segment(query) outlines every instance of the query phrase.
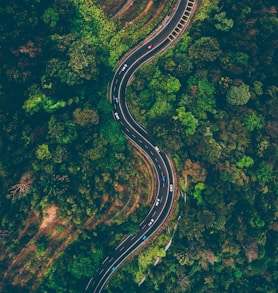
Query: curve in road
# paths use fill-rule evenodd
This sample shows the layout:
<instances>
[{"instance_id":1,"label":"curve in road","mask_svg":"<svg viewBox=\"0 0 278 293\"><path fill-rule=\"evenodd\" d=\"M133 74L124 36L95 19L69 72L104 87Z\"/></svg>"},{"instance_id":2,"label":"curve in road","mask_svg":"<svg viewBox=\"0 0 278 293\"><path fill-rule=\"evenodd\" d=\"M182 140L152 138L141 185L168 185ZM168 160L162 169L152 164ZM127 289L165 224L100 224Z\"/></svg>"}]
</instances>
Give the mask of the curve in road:
<instances>
[{"instance_id":1,"label":"curve in road","mask_svg":"<svg viewBox=\"0 0 278 293\"><path fill-rule=\"evenodd\" d=\"M146 130L135 121L129 111L125 101L125 94L126 88L135 71L143 64L167 48L185 29L196 4L198 0L180 0L177 6L175 13L162 30L148 42L140 46L129 55L121 64L118 68L112 81L110 92L110 99L113 106L113 113L114 117L121 125L122 131L126 137L134 143L149 159L152 163L156 174L157 188L156 200L154 204L145 219L140 223L138 232L134 235L128 235L123 242L118 245L112 255L106 258L86 286L86 290L96 293L100 293L106 283L111 276L120 264L131 254L149 237L158 230L165 221L172 207L175 182L172 168L166 154L159 150Z\"/></svg>"}]
</instances>

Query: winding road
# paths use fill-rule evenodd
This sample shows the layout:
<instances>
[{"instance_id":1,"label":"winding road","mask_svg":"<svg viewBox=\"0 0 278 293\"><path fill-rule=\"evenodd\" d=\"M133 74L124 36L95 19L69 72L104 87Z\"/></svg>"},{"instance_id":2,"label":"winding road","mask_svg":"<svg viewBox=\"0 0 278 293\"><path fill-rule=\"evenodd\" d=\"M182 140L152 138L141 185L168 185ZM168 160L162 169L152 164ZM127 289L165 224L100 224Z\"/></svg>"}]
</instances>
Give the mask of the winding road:
<instances>
[{"instance_id":1,"label":"winding road","mask_svg":"<svg viewBox=\"0 0 278 293\"><path fill-rule=\"evenodd\" d=\"M185 29L189 22L189 18L194 10L197 0L180 0L173 15L165 25L163 29L158 33L149 41L140 46L129 55L118 67L112 81L110 92L110 98L113 105L113 116L121 125L121 129L127 139L131 140L145 155L153 165L156 175L156 179L157 193L155 202L145 219L140 223L138 232L132 235L128 235L123 242L118 245L112 255L106 258L94 275L89 281L86 287L86 291L100 293L108 280L114 272L126 258L134 252L144 241L158 230L164 223L171 209L173 201L173 196L175 189L174 175L169 160L166 155L155 145L153 140L143 127L142 127L134 120L129 111L125 101L125 94L126 88L135 71L143 64L167 48Z\"/></svg>"}]
</instances>

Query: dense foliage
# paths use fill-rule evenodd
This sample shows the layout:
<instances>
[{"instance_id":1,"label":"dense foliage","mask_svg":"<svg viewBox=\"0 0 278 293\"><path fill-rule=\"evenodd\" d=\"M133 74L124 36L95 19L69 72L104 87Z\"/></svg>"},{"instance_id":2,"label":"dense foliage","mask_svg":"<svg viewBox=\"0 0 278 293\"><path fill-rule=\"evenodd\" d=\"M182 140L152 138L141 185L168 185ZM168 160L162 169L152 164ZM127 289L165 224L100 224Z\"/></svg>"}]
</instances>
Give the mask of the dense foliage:
<instances>
[{"instance_id":1,"label":"dense foliage","mask_svg":"<svg viewBox=\"0 0 278 293\"><path fill-rule=\"evenodd\" d=\"M19 1L3 0L0 5L0 59L2 63L0 70L0 176L1 188L0 202L1 276L0 291L7 292L81 292L102 261L126 234L136 231L137 224L149 210L134 202L133 213L124 225L125 218L116 216L134 192L140 191L140 198L145 198L151 179L143 174L142 161L132 152L111 114L112 107L107 100L107 86L113 75L113 67L121 56L153 28L144 22L152 19L153 14L146 14L144 20L122 28L124 17L117 22L107 17L96 1L83 0ZM111 282L107 292L124 292L128 285L130 292L275 292L277 281L277 188L276 167L277 151L277 34L278 28L277 7L274 0L224 1L204 1L190 31L174 48L139 71L129 89L127 100L133 114L152 134L160 148L174 160L179 173L181 191L187 194L187 204L181 199L178 212L182 215L174 235L170 232L163 235L133 262L125 266ZM59 225L46 233L38 223L45 222L49 208L59 211ZM166 255L163 247L173 235L173 243ZM135 1L142 12L146 1ZM155 1L156 9L161 2L171 5L172 1ZM152 266L158 257L163 258L159 266ZM138 283L145 275L147 280L138 288ZM125 17L126 21L132 20L133 12Z\"/></svg>"},{"instance_id":2,"label":"dense foliage","mask_svg":"<svg viewBox=\"0 0 278 293\"><path fill-rule=\"evenodd\" d=\"M0 11L1 45L0 57L2 65L0 69L1 82L0 87L0 172L1 188L0 207L1 219L0 223L1 251L1 275L5 273L4 281L0 285L0 291L13 292L23 285L29 293L37 278L35 274L47 273L50 281L45 283L46 290L64 287L66 292L69 275L53 280L58 263L47 271L40 269L42 265L50 266L49 260L60 256L59 262L66 262L80 241L84 247L68 269L75 279L75 290L80 291L89 275L93 273L102 257L109 251L109 245L104 246L101 240L87 231L103 221L107 223L115 217L116 225L112 231L118 231L117 241L127 233L134 230L135 225L148 210L135 211L127 229L116 228L123 222L123 218L116 217L128 200L133 204L132 198L140 191L143 200L149 183L139 185L144 169L141 159L136 157L120 130L119 124L114 121L111 114L112 108L107 98L107 86L113 75L114 62L110 63L116 29L115 23L107 18L101 9L91 1L2 1ZM58 227L51 225L45 233L40 223L46 218L53 216L56 222L60 219ZM23 262L20 258L20 253L23 248L27 251ZM63 252L65 247L74 240L78 243ZM37 272L30 265L40 261ZM86 265L90 266L85 275L83 270ZM67 239L66 230L71 235L73 239ZM102 244L90 245L97 240ZM18 274L18 270L24 271L24 275ZM110 244L116 240L111 237ZM54 212L50 216L48 210Z\"/></svg>"},{"instance_id":3,"label":"dense foliage","mask_svg":"<svg viewBox=\"0 0 278 293\"><path fill-rule=\"evenodd\" d=\"M132 292L275 292L277 281L277 178L277 87L277 32L278 27L277 8L272 1L249 1L245 2L221 1L218 6L212 7L208 17L195 21L190 31L175 47L154 62L143 67L137 74L128 91L127 99L134 115L149 131L155 138L159 147L167 152L175 161L181 176L181 187L187 194L187 205L181 202L180 209L182 216L172 246L160 265L146 269L147 280L139 288L134 284ZM130 279L129 275L122 273L111 285L109 292L115 292ZM133 277L137 284L136 273L137 269L133 263L126 271L135 271ZM184 187L184 179L188 183Z\"/></svg>"}]
</instances>

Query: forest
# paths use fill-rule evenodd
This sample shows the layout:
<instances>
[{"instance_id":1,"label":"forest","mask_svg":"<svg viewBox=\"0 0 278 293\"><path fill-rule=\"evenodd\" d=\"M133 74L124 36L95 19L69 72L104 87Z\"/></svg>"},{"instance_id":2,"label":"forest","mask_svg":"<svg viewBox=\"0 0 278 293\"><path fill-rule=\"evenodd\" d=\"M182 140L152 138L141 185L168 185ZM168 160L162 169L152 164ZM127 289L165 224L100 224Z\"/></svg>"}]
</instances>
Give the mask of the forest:
<instances>
[{"instance_id":1,"label":"forest","mask_svg":"<svg viewBox=\"0 0 278 293\"><path fill-rule=\"evenodd\" d=\"M117 62L160 24L176 1L160 0L156 1L138 0L121 10L126 1L97 0L2 1L0 5L0 123L0 217L0 292L83 292L88 281L104 259L125 236L136 231L139 222L147 213L153 201L152 177L148 163L124 137L117 122L113 120L112 109L108 99L109 85ZM188 30L182 38L162 55L140 68L127 90L127 103L132 114L148 131L163 151L170 157L176 167L180 192L177 209L167 229L146 248L128 261L115 273L104 292L124 292L128 286L130 292L276 292L278 281L278 246L277 151L278 129L277 86L278 74L277 64L278 32L277 3L273 0L250 0L246 1L224 0L202 0ZM164 250L171 239L171 246Z\"/></svg>"}]
</instances>

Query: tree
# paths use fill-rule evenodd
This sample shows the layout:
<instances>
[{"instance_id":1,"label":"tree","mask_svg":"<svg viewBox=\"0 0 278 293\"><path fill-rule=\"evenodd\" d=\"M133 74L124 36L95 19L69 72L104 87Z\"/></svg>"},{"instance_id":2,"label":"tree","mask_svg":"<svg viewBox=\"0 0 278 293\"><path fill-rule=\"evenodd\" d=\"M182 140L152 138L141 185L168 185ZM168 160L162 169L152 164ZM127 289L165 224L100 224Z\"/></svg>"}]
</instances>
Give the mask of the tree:
<instances>
[{"instance_id":1,"label":"tree","mask_svg":"<svg viewBox=\"0 0 278 293\"><path fill-rule=\"evenodd\" d=\"M190 176L190 181L195 183L200 182L204 182L206 178L207 174L207 171L201 166L199 162L194 162L194 163L189 159L188 158L185 162L185 164L182 173L183 177L188 176Z\"/></svg>"},{"instance_id":2,"label":"tree","mask_svg":"<svg viewBox=\"0 0 278 293\"><path fill-rule=\"evenodd\" d=\"M199 205L203 205L204 203L203 199L201 194L202 192L205 188L205 184L202 182L198 182L200 183L197 183L194 187L193 197L196 199Z\"/></svg>"},{"instance_id":3,"label":"tree","mask_svg":"<svg viewBox=\"0 0 278 293\"><path fill-rule=\"evenodd\" d=\"M43 145L39 145L36 151L36 155L39 160L49 159L51 158L51 154L50 152L47 144L41 144Z\"/></svg>"},{"instance_id":4,"label":"tree","mask_svg":"<svg viewBox=\"0 0 278 293\"><path fill-rule=\"evenodd\" d=\"M65 193L68 189L70 180L68 176L66 175L47 174L43 174L40 178L40 184L44 193L49 196L54 197Z\"/></svg>"},{"instance_id":5,"label":"tree","mask_svg":"<svg viewBox=\"0 0 278 293\"><path fill-rule=\"evenodd\" d=\"M68 62L55 58L49 60L47 64L46 71L47 76L56 78L60 80L61 82L70 86L78 85L83 83L84 82L79 75L68 67Z\"/></svg>"},{"instance_id":6,"label":"tree","mask_svg":"<svg viewBox=\"0 0 278 293\"><path fill-rule=\"evenodd\" d=\"M262 162L257 172L257 177L260 183L263 184L270 182L272 179L272 177L273 167L271 166L266 162Z\"/></svg>"},{"instance_id":7,"label":"tree","mask_svg":"<svg viewBox=\"0 0 278 293\"><path fill-rule=\"evenodd\" d=\"M176 66L174 70L175 74L179 77L183 77L188 75L192 72L193 66L193 65L189 57L188 58L188 54L184 54L178 53L174 56L174 60L176 64Z\"/></svg>"},{"instance_id":8,"label":"tree","mask_svg":"<svg viewBox=\"0 0 278 293\"><path fill-rule=\"evenodd\" d=\"M44 13L42 17L43 21L47 24L52 28L54 28L56 25L59 19L59 14L52 8L48 8Z\"/></svg>"},{"instance_id":9,"label":"tree","mask_svg":"<svg viewBox=\"0 0 278 293\"><path fill-rule=\"evenodd\" d=\"M244 125L248 131L252 131L256 129L261 129L263 126L262 120L259 116L254 113L253 113L249 115L248 114L244 117L243 122Z\"/></svg>"},{"instance_id":10,"label":"tree","mask_svg":"<svg viewBox=\"0 0 278 293\"><path fill-rule=\"evenodd\" d=\"M88 80L92 80L90 79L96 80L97 77L99 72L97 65L96 58L96 50L88 41L84 40L85 41L79 41L73 42L70 48L69 49L68 54L70 58L68 65L73 71L73 72L77 73L80 78Z\"/></svg>"},{"instance_id":11,"label":"tree","mask_svg":"<svg viewBox=\"0 0 278 293\"><path fill-rule=\"evenodd\" d=\"M238 167L241 168L247 168L253 165L254 163L254 161L251 157L244 155L241 159L237 164Z\"/></svg>"},{"instance_id":12,"label":"tree","mask_svg":"<svg viewBox=\"0 0 278 293\"><path fill-rule=\"evenodd\" d=\"M204 140L202 143L198 144L197 148L200 154L202 155L203 159L204 159L213 164L219 161L220 158L222 153L222 146L211 136L213 135L206 136L205 134L204 139Z\"/></svg>"},{"instance_id":13,"label":"tree","mask_svg":"<svg viewBox=\"0 0 278 293\"><path fill-rule=\"evenodd\" d=\"M263 95L263 83L260 81L254 81L253 85L255 94L259 96Z\"/></svg>"},{"instance_id":14,"label":"tree","mask_svg":"<svg viewBox=\"0 0 278 293\"><path fill-rule=\"evenodd\" d=\"M185 131L187 135L192 135L195 133L196 129L198 126L198 121L193 115L191 112L186 112L185 107L180 107L176 109L177 115L178 116L173 116L173 119L180 122L181 124L182 125L186 127L186 129Z\"/></svg>"},{"instance_id":15,"label":"tree","mask_svg":"<svg viewBox=\"0 0 278 293\"><path fill-rule=\"evenodd\" d=\"M245 105L249 100L251 96L251 94L249 90L249 86L244 83L243 83L239 86L231 86L227 93L227 102L232 105Z\"/></svg>"},{"instance_id":16,"label":"tree","mask_svg":"<svg viewBox=\"0 0 278 293\"><path fill-rule=\"evenodd\" d=\"M249 182L249 178L244 171L244 170L235 166L230 166L225 169L227 170L220 173L220 178L224 181L230 182L238 186L247 186Z\"/></svg>"},{"instance_id":17,"label":"tree","mask_svg":"<svg viewBox=\"0 0 278 293\"><path fill-rule=\"evenodd\" d=\"M148 117L153 118L164 116L165 116L166 112L167 114L171 108L171 104L164 99L158 98L154 105L153 106L148 113Z\"/></svg>"},{"instance_id":18,"label":"tree","mask_svg":"<svg viewBox=\"0 0 278 293\"><path fill-rule=\"evenodd\" d=\"M232 19L226 18L226 12L222 12L220 13L215 15L214 20L216 20L216 24L215 25L216 29L222 31L227 32L233 27L234 21Z\"/></svg>"},{"instance_id":19,"label":"tree","mask_svg":"<svg viewBox=\"0 0 278 293\"><path fill-rule=\"evenodd\" d=\"M26 195L30 190L32 186L34 179L34 178L31 173L24 173L21 177L19 183L9 188L10 193L7 196L7 198L10 198L15 199L20 198Z\"/></svg>"},{"instance_id":20,"label":"tree","mask_svg":"<svg viewBox=\"0 0 278 293\"><path fill-rule=\"evenodd\" d=\"M216 60L221 55L221 51L220 46L217 39L215 38L207 37L203 37L199 39L194 43L194 44L190 46L189 51L189 55L196 63L200 64L203 62L212 62Z\"/></svg>"},{"instance_id":21,"label":"tree","mask_svg":"<svg viewBox=\"0 0 278 293\"><path fill-rule=\"evenodd\" d=\"M73 112L74 120L75 122L81 126L84 126L92 124L95 125L99 123L99 117L97 111L90 109L86 109L82 110L79 108L78 108Z\"/></svg>"},{"instance_id":22,"label":"tree","mask_svg":"<svg viewBox=\"0 0 278 293\"><path fill-rule=\"evenodd\" d=\"M63 108L66 106L66 102L62 100L58 101L53 101L55 100L48 97L38 88L36 88L32 87L30 90L30 94L28 99L24 102L23 107L24 110L31 115L41 110L43 110L49 113L53 113L54 112L58 109Z\"/></svg>"},{"instance_id":23,"label":"tree","mask_svg":"<svg viewBox=\"0 0 278 293\"><path fill-rule=\"evenodd\" d=\"M60 144L68 144L75 140L78 136L76 128L76 124L72 121L64 121L56 119L55 116L52 116L49 121L48 123L48 127L49 131L48 131L50 139L55 139L56 142Z\"/></svg>"}]
</instances>

